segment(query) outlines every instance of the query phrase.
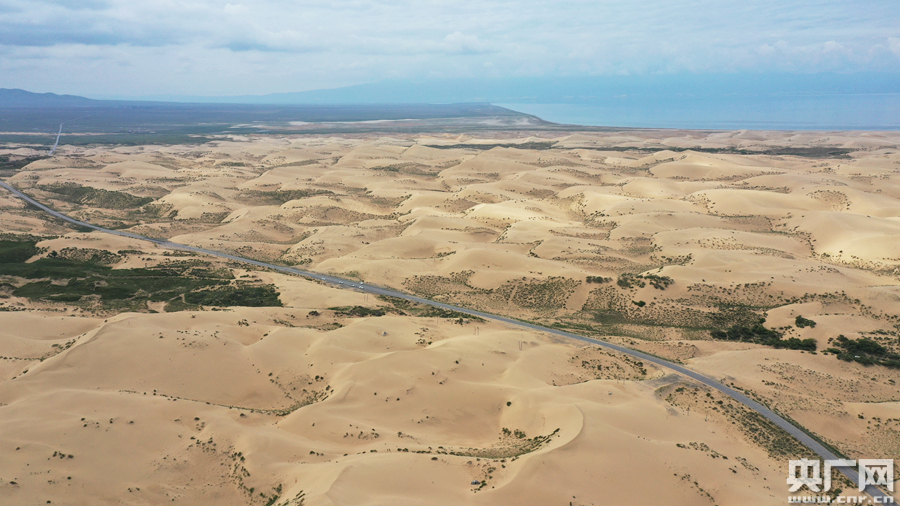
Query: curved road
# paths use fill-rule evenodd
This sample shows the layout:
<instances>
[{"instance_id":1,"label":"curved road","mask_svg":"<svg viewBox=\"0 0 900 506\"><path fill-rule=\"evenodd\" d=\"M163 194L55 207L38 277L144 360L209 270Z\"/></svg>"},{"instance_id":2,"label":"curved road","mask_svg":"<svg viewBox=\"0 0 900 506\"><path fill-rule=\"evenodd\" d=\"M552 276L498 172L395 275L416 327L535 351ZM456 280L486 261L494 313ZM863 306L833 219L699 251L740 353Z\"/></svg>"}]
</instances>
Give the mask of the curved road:
<instances>
[{"instance_id":1,"label":"curved road","mask_svg":"<svg viewBox=\"0 0 900 506\"><path fill-rule=\"evenodd\" d=\"M540 326L506 317L455 306L418 297L387 288L352 281L339 277L271 264L225 253L143 236L127 232L107 229L69 217L38 202L5 182L0 181L0 185L26 202L55 217L75 225L110 234L154 243L162 247L218 257L320 281L342 288L351 288L368 293L399 298L418 303L479 317L600 346L626 354L646 362L650 362L673 371L719 391L750 408L786 431L824 460L832 460L840 458L807 434L765 406L738 391L702 374L685 367L645 353L607 342L556 329ZM870 484L864 490L880 504L893 504L893 498ZM855 469L843 467L838 469L858 487L860 476ZM787 487L783 490L787 497Z\"/></svg>"}]
</instances>

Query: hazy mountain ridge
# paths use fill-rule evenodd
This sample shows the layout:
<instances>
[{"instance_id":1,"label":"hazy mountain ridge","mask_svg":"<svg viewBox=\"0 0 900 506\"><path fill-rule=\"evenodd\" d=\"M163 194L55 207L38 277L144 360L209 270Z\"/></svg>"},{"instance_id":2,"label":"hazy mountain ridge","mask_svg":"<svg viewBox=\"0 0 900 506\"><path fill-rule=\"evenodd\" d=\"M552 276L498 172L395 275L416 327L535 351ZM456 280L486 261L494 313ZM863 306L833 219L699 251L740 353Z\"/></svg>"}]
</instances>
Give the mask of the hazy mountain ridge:
<instances>
[{"instance_id":1,"label":"hazy mountain ridge","mask_svg":"<svg viewBox=\"0 0 900 506\"><path fill-rule=\"evenodd\" d=\"M100 101L73 95L60 95L52 93L35 93L20 89L14 89L0 88L0 107L8 108L23 107L80 107L97 106L110 101Z\"/></svg>"},{"instance_id":2,"label":"hazy mountain ridge","mask_svg":"<svg viewBox=\"0 0 900 506\"><path fill-rule=\"evenodd\" d=\"M738 96L795 96L865 94L900 94L900 76L895 73L877 73L788 75L773 73L735 74L636 75L606 76L567 76L431 79L393 79L334 88L289 92L228 96L164 95L140 99L203 103L283 104L329 104L468 103L594 103L618 97L643 97L657 99L673 99Z\"/></svg>"}]
</instances>

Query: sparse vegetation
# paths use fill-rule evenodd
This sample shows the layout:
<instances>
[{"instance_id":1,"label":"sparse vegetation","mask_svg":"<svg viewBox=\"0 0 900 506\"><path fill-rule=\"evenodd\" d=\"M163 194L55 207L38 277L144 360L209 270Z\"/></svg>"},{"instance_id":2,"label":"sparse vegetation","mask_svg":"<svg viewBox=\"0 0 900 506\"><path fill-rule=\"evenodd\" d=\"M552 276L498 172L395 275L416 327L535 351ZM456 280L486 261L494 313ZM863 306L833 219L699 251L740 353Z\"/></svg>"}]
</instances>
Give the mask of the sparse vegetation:
<instances>
[{"instance_id":1,"label":"sparse vegetation","mask_svg":"<svg viewBox=\"0 0 900 506\"><path fill-rule=\"evenodd\" d=\"M349 306L331 307L327 309L334 311L337 316L356 317L377 317L384 316L387 312L381 308L370 308L356 305L358 306Z\"/></svg>"},{"instance_id":2,"label":"sparse vegetation","mask_svg":"<svg viewBox=\"0 0 900 506\"><path fill-rule=\"evenodd\" d=\"M816 326L816 322L810 319L805 318L799 314L795 320L795 325L799 328L803 328L808 327L813 328Z\"/></svg>"},{"instance_id":3,"label":"sparse vegetation","mask_svg":"<svg viewBox=\"0 0 900 506\"><path fill-rule=\"evenodd\" d=\"M278 293L274 286L243 286L237 285L189 292L183 295L185 303L202 306L217 306L221 307L240 306L256 307L267 306L282 306Z\"/></svg>"},{"instance_id":4,"label":"sparse vegetation","mask_svg":"<svg viewBox=\"0 0 900 506\"><path fill-rule=\"evenodd\" d=\"M417 315L421 317L432 318L430 317L440 318L462 320L481 322L485 321L483 318L456 311L430 306L427 306L422 312Z\"/></svg>"},{"instance_id":5,"label":"sparse vegetation","mask_svg":"<svg viewBox=\"0 0 900 506\"><path fill-rule=\"evenodd\" d=\"M504 427L501 431L498 444L490 448L466 448L437 450L439 454L497 459L515 458L537 450L546 444L560 432L559 428L546 435L539 435L529 439L525 432L520 429L511 429Z\"/></svg>"},{"instance_id":6,"label":"sparse vegetation","mask_svg":"<svg viewBox=\"0 0 900 506\"><path fill-rule=\"evenodd\" d=\"M832 353L836 355L838 359L850 362L856 362L865 365L880 365L895 369L900 369L900 354L895 353L890 351L885 347L869 338L852 339L848 338L843 335L839 335L833 342L836 347L829 348L824 351L827 353Z\"/></svg>"},{"instance_id":7,"label":"sparse vegetation","mask_svg":"<svg viewBox=\"0 0 900 506\"><path fill-rule=\"evenodd\" d=\"M0 276L7 276L12 282L12 295L25 298L50 302L82 303L90 307L97 305L105 309L145 309L147 302L167 302L166 311L173 311L194 308L201 305L218 306L279 306L278 293L273 286L256 286L234 281L230 270L210 269L208 263L195 260L172 262L155 267L115 269L109 266L122 258L105 250L70 248L50 252L44 257L30 263L22 262L41 252L34 240L10 241L0 241L0 256L12 260L0 263Z\"/></svg>"},{"instance_id":8,"label":"sparse vegetation","mask_svg":"<svg viewBox=\"0 0 900 506\"><path fill-rule=\"evenodd\" d=\"M456 311L430 306L426 306L400 298L380 295L379 294L378 299L393 305L390 311L399 314L409 314L420 317L427 318L440 318L457 320L458 323L473 322L485 322L483 318Z\"/></svg>"},{"instance_id":9,"label":"sparse vegetation","mask_svg":"<svg viewBox=\"0 0 900 506\"><path fill-rule=\"evenodd\" d=\"M296 189L294 190L277 190L273 191L251 190L244 190L236 197L242 201L251 202L257 205L280 205L290 201L302 199L320 195L333 195L333 192L328 190L318 190Z\"/></svg>"},{"instance_id":10,"label":"sparse vegetation","mask_svg":"<svg viewBox=\"0 0 900 506\"><path fill-rule=\"evenodd\" d=\"M23 263L32 257L41 253L41 250L36 245L36 240L0 240L0 264Z\"/></svg>"},{"instance_id":11,"label":"sparse vegetation","mask_svg":"<svg viewBox=\"0 0 900 506\"><path fill-rule=\"evenodd\" d=\"M772 458L806 458L811 452L804 445L784 430L760 414L735 401L716 392L703 391L707 389L690 386L668 387L664 387L668 392L665 398L672 406L699 412L706 412L709 417L724 419L724 421L736 424L746 438L765 449Z\"/></svg>"},{"instance_id":12,"label":"sparse vegetation","mask_svg":"<svg viewBox=\"0 0 900 506\"><path fill-rule=\"evenodd\" d=\"M492 295L520 307L541 311L559 309L563 307L570 296L581 282L561 276L551 276L542 280L530 280L519 282L509 282L488 293Z\"/></svg>"},{"instance_id":13,"label":"sparse vegetation","mask_svg":"<svg viewBox=\"0 0 900 506\"><path fill-rule=\"evenodd\" d=\"M18 157L6 154L8 155L0 155L0 175L5 175L13 173L33 162L47 158L46 156L32 156Z\"/></svg>"},{"instance_id":14,"label":"sparse vegetation","mask_svg":"<svg viewBox=\"0 0 900 506\"><path fill-rule=\"evenodd\" d=\"M442 149L461 149L488 150L496 148L511 148L518 149L541 150L547 150L552 148L556 143L554 140L549 142L535 142L513 143L471 144L464 143L447 145L439 144L428 145L429 148Z\"/></svg>"},{"instance_id":15,"label":"sparse vegetation","mask_svg":"<svg viewBox=\"0 0 900 506\"><path fill-rule=\"evenodd\" d=\"M631 288L635 287L639 288L643 288L645 285L644 281L642 281L641 277L628 273L620 275L617 281L617 285L622 288Z\"/></svg>"},{"instance_id":16,"label":"sparse vegetation","mask_svg":"<svg viewBox=\"0 0 900 506\"><path fill-rule=\"evenodd\" d=\"M60 183L56 184L38 186L39 189L56 194L60 199L77 204L110 209L135 209L152 202L155 199L148 197L138 197L124 192L107 190L78 185L74 183Z\"/></svg>"},{"instance_id":17,"label":"sparse vegetation","mask_svg":"<svg viewBox=\"0 0 900 506\"><path fill-rule=\"evenodd\" d=\"M642 288L646 286L645 281L650 283L655 288L659 290L664 290L669 286L674 283L673 279L667 276L660 276L653 274L638 274L624 273L617 279L617 286L624 288Z\"/></svg>"},{"instance_id":18,"label":"sparse vegetation","mask_svg":"<svg viewBox=\"0 0 900 506\"><path fill-rule=\"evenodd\" d=\"M751 327L739 326L734 326L725 331L715 330L710 333L714 339L732 341L748 342L770 346L776 348L784 348L794 350L816 351L816 339L802 339L795 338L783 339L783 334L774 330L769 329L760 324Z\"/></svg>"}]
</instances>

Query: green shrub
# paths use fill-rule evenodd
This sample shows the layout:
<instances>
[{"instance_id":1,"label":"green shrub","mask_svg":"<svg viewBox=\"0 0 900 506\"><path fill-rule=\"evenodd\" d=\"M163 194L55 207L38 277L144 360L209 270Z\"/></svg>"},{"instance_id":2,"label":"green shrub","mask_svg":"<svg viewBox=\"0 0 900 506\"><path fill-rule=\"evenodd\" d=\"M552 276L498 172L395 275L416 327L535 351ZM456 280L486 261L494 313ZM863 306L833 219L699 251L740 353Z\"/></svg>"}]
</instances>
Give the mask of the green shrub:
<instances>
[{"instance_id":1,"label":"green shrub","mask_svg":"<svg viewBox=\"0 0 900 506\"><path fill-rule=\"evenodd\" d=\"M231 286L231 271L203 268L209 264L197 260L174 262L151 268L113 269L109 264L119 257L104 250L83 250L67 248L30 263L23 262L39 252L35 240L16 241L2 240L0 244L0 257L7 260L0 263L0 275L23 278L27 281L11 291L14 296L58 302L79 302L85 296L96 296L104 306L119 308L136 303L140 306L147 301L167 302L166 311L194 308L200 305L221 306L282 306L274 286Z\"/></svg>"},{"instance_id":2,"label":"green shrub","mask_svg":"<svg viewBox=\"0 0 900 506\"><path fill-rule=\"evenodd\" d=\"M72 183L59 183L38 187L42 190L55 193L68 202L110 209L134 209L150 203L155 199L148 197L138 197L127 193L82 186Z\"/></svg>"},{"instance_id":3,"label":"green shrub","mask_svg":"<svg viewBox=\"0 0 900 506\"><path fill-rule=\"evenodd\" d=\"M281 307L282 303L279 299L279 294L273 286L251 287L234 287L230 286L212 290L195 291L184 294L184 301L188 304L207 306L229 307L234 306L257 307Z\"/></svg>"},{"instance_id":4,"label":"green shrub","mask_svg":"<svg viewBox=\"0 0 900 506\"><path fill-rule=\"evenodd\" d=\"M384 316L386 314L385 310L378 308L370 308L362 306L343 306L341 307L332 307L328 308L340 316L363 317L375 316L376 317Z\"/></svg>"},{"instance_id":5,"label":"green shrub","mask_svg":"<svg viewBox=\"0 0 900 506\"><path fill-rule=\"evenodd\" d=\"M674 284L674 280L667 276L660 276L653 274L643 274L637 275L629 273L623 273L617 281L617 285L623 288L628 288L637 287L642 288L646 286L645 281L650 283L655 289L664 290L669 286Z\"/></svg>"},{"instance_id":6,"label":"green shrub","mask_svg":"<svg viewBox=\"0 0 900 506\"><path fill-rule=\"evenodd\" d=\"M479 317L470 315L456 311L435 307L431 307L429 306L418 315L425 318L432 317L452 319L459 319L476 321L480 322L484 322L485 320Z\"/></svg>"},{"instance_id":7,"label":"green shrub","mask_svg":"<svg viewBox=\"0 0 900 506\"><path fill-rule=\"evenodd\" d=\"M0 240L0 263L17 263L24 262L41 252L36 246L36 241L32 241L28 240L24 241L4 240Z\"/></svg>"},{"instance_id":8,"label":"green shrub","mask_svg":"<svg viewBox=\"0 0 900 506\"><path fill-rule=\"evenodd\" d=\"M798 315L795 320L795 325L799 328L803 328L808 327L813 328L816 326L816 322L810 319L805 318L800 315Z\"/></svg>"},{"instance_id":9,"label":"green shrub","mask_svg":"<svg viewBox=\"0 0 900 506\"><path fill-rule=\"evenodd\" d=\"M816 339L806 339L790 338L784 341L782 333L766 328L762 324L758 324L752 327L740 326L733 326L726 331L715 330L710 333L714 339L721 340L748 342L765 345L781 349L785 348L795 350L816 351Z\"/></svg>"},{"instance_id":10,"label":"green shrub","mask_svg":"<svg viewBox=\"0 0 900 506\"><path fill-rule=\"evenodd\" d=\"M892 352L880 344L868 338L852 339L847 338L840 334L833 342L838 348L830 348L825 351L835 354L838 359L849 362L853 361L865 365L880 365L891 368L900 369L900 355Z\"/></svg>"}]
</instances>

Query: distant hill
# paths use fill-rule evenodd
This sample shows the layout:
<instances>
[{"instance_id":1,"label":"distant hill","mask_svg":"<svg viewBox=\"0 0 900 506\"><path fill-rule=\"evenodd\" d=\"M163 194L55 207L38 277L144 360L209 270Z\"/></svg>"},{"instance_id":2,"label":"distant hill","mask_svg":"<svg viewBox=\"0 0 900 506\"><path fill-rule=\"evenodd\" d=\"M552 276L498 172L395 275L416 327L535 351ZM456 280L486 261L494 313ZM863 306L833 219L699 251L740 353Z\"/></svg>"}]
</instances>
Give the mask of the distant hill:
<instances>
[{"instance_id":1,"label":"distant hill","mask_svg":"<svg viewBox=\"0 0 900 506\"><path fill-rule=\"evenodd\" d=\"M467 132L484 128L531 129L550 125L535 117L488 104L376 104L330 105L184 103L137 101L93 100L72 95L40 94L14 89L0 89L0 142L50 146L60 125L64 124L62 143L83 144L98 143L135 145L153 143L195 143L209 141L208 135L259 133L263 131L289 134L304 133L356 133L374 131L420 132L427 131Z\"/></svg>"},{"instance_id":2,"label":"distant hill","mask_svg":"<svg viewBox=\"0 0 900 506\"><path fill-rule=\"evenodd\" d=\"M90 99L83 97L71 95L59 95L51 93L34 93L19 89L12 89L0 88L0 108L12 108L25 107L29 108L42 107L86 107L97 106L104 102Z\"/></svg>"},{"instance_id":3,"label":"distant hill","mask_svg":"<svg viewBox=\"0 0 900 506\"><path fill-rule=\"evenodd\" d=\"M276 105L435 104L485 103L502 104L615 104L621 97L631 97L640 100L658 100L663 102L693 98L745 96L754 97L760 96L781 97L823 95L900 94L900 73L817 74L740 73L726 74L664 74L616 76L565 76L435 79L412 80L396 79L337 88L273 94L207 97L199 96L165 96L158 99L180 102Z\"/></svg>"}]
</instances>

